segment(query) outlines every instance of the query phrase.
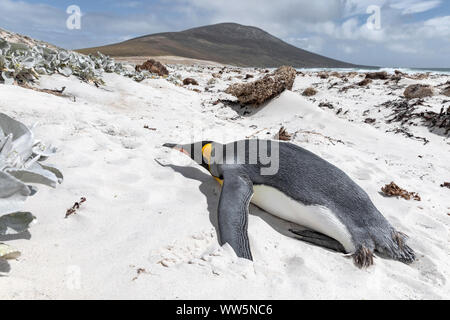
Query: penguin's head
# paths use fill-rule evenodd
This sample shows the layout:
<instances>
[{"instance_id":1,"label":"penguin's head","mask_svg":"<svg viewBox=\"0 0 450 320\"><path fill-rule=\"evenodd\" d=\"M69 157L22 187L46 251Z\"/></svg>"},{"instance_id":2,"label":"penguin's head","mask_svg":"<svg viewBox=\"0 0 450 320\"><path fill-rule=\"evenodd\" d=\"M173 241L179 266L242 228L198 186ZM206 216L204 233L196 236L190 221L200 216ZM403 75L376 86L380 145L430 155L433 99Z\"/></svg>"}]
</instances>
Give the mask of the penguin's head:
<instances>
[{"instance_id":1,"label":"penguin's head","mask_svg":"<svg viewBox=\"0 0 450 320\"><path fill-rule=\"evenodd\" d=\"M210 171L210 163L212 147L213 141L203 141L190 144L186 144L184 145L169 143L164 144L163 147L167 147L181 152L187 155L197 163L209 171Z\"/></svg>"}]
</instances>

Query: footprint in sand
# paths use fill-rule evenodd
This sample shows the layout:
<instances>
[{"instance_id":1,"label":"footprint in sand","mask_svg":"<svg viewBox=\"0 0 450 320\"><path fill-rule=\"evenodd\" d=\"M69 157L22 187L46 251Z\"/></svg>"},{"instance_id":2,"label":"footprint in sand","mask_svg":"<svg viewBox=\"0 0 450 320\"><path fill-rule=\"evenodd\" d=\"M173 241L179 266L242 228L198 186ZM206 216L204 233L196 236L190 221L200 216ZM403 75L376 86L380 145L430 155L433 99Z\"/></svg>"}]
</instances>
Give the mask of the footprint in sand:
<instances>
[{"instance_id":1,"label":"footprint in sand","mask_svg":"<svg viewBox=\"0 0 450 320\"><path fill-rule=\"evenodd\" d=\"M136 138L122 138L121 141L122 146L126 149L133 150L138 148L143 145L141 144L143 143L139 142Z\"/></svg>"},{"instance_id":2,"label":"footprint in sand","mask_svg":"<svg viewBox=\"0 0 450 320\"><path fill-rule=\"evenodd\" d=\"M444 286L446 283L446 279L444 275L438 270L437 266L431 259L424 255L416 264L416 268L420 273L420 279L433 285L434 286Z\"/></svg>"},{"instance_id":3,"label":"footprint in sand","mask_svg":"<svg viewBox=\"0 0 450 320\"><path fill-rule=\"evenodd\" d=\"M357 167L353 174L354 177L359 180L371 180L371 174L373 173L372 170L371 170L367 168L363 168Z\"/></svg>"},{"instance_id":4,"label":"footprint in sand","mask_svg":"<svg viewBox=\"0 0 450 320\"><path fill-rule=\"evenodd\" d=\"M217 242L215 239L215 232L212 228L210 231L202 231L188 238L181 240L175 240L172 244L151 253L149 258L150 262L162 265L164 267L169 268L180 264L184 264L200 260L206 254L213 252L218 246Z\"/></svg>"},{"instance_id":5,"label":"footprint in sand","mask_svg":"<svg viewBox=\"0 0 450 320\"><path fill-rule=\"evenodd\" d=\"M241 276L246 279L255 276L255 271L253 263L245 259L241 259L237 257L233 249L227 244L222 247L219 246L214 229L208 231L202 231L182 241L177 241L172 245L166 247L151 254L149 260L155 264L159 264L163 267L168 268L185 265L195 265L209 269L211 273L217 276L224 274L231 274Z\"/></svg>"}]
</instances>

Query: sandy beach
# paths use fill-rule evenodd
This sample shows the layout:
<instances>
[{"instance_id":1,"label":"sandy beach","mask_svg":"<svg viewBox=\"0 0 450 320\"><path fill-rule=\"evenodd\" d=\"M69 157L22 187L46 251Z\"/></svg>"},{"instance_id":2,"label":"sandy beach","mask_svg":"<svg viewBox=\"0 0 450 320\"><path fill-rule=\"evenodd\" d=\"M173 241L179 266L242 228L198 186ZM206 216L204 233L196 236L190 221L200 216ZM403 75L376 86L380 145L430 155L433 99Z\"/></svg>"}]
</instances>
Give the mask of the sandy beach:
<instances>
[{"instance_id":1,"label":"sandy beach","mask_svg":"<svg viewBox=\"0 0 450 320\"><path fill-rule=\"evenodd\" d=\"M439 93L439 86L450 80L446 75L430 75L421 80L403 76L397 83L378 79L363 87L355 84L364 79L364 74L327 74L326 78L318 72L298 72L292 91L286 91L259 109L242 108L224 91L231 83L252 81L264 75L264 70L204 65L168 65L169 73L182 79L189 77L196 79L200 85L178 86L164 79L148 79L139 83L116 74L104 74L105 85L98 88L75 78L58 75L42 76L37 86L42 89L65 89L66 98L15 86L0 85L0 111L29 125L36 123L35 138L53 144L59 151L49 160L63 172L65 181L55 189L40 187L38 193L26 202L26 208L37 217L29 232L15 236L2 236L0 240L20 249L22 253L18 259L0 262L0 299L354 299L450 299L450 189L440 186L450 180L449 162L450 146L448 135L412 120L404 125L412 136L394 132L401 124L387 121L394 110L384 103L400 99L407 85L421 83L435 87L435 95L427 98L416 108L437 111L450 106L450 98ZM221 186L204 170L182 155L160 147L165 142L185 143L206 138L220 142L227 142L245 138L274 138L282 125L292 136L292 142L317 154L343 170L362 187L393 226L409 235L409 244L417 252L417 261L409 265L381 258L375 258L375 265L367 269L357 269L349 257L293 239L288 231L294 225L273 217L254 206L250 207L249 234L254 262L237 258L229 246L220 247L217 238L217 208ZM381 188L392 181L409 191L419 193L421 201L383 197ZM66 210L82 197L87 198L77 213L65 219ZM317 95L306 97L301 94L308 86L317 89ZM245 80L247 73L255 77Z\"/></svg>"}]
</instances>

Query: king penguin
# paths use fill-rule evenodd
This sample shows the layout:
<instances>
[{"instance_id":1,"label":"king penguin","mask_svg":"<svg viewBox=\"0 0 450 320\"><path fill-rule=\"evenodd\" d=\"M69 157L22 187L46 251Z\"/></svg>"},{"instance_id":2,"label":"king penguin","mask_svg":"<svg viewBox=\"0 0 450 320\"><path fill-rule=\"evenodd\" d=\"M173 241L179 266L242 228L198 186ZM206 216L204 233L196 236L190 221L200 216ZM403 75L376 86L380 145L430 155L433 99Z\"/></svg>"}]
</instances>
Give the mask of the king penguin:
<instances>
[{"instance_id":1,"label":"king penguin","mask_svg":"<svg viewBox=\"0 0 450 320\"><path fill-rule=\"evenodd\" d=\"M205 141L182 145L168 143L163 146L183 152L208 171L222 186L218 210L218 219L219 235L221 245L228 243L234 250L238 257L253 260L248 237L248 219L250 202L274 216L307 227L304 231L290 230L299 239L304 241L351 255L357 267L367 267L373 264L374 252L386 257L409 264L415 260L415 253L406 243L407 236L393 228L375 206L365 191L340 169L320 157L305 149L291 143L268 140L251 139L222 144L211 141Z\"/></svg>"}]
</instances>

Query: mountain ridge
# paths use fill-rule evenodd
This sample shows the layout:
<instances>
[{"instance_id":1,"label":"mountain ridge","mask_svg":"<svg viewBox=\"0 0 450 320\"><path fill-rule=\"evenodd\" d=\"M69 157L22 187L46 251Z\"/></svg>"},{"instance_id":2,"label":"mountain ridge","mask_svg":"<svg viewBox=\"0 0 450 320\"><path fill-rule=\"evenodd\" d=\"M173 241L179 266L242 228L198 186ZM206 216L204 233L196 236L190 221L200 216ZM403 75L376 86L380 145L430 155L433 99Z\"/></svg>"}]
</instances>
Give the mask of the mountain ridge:
<instances>
[{"instance_id":1,"label":"mountain ridge","mask_svg":"<svg viewBox=\"0 0 450 320\"><path fill-rule=\"evenodd\" d=\"M194 59L206 60L243 67L278 67L282 65L290 65L296 68L326 67L333 68L345 68L366 67L345 62L330 58L295 47L259 28L251 26L246 26L234 23L222 23L193 28L178 32L165 32L142 36L115 44L91 48L75 50L84 54L100 52L112 56L177 56Z\"/></svg>"}]
</instances>

